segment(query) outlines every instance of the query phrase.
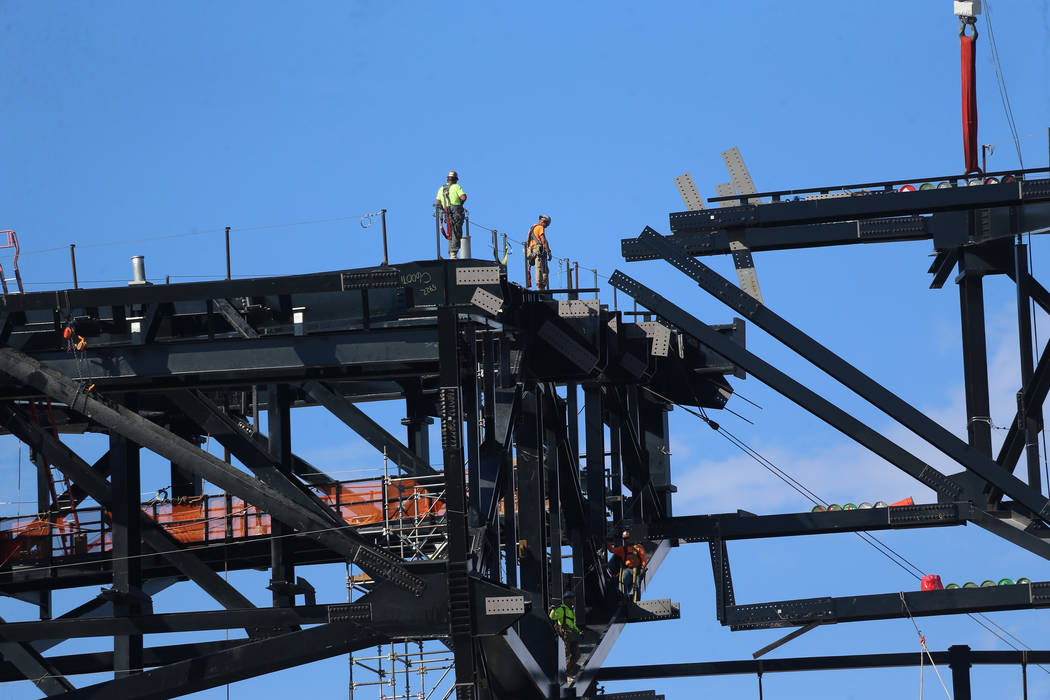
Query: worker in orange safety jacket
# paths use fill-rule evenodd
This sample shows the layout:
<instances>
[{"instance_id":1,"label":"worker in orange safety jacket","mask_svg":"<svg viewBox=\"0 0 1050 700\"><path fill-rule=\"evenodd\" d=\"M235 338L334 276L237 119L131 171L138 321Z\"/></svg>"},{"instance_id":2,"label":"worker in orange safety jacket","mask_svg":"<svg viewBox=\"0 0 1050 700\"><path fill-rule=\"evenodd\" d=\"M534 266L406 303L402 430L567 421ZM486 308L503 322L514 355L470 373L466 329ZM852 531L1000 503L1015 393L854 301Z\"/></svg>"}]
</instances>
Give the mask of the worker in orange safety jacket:
<instances>
[{"instance_id":1,"label":"worker in orange safety jacket","mask_svg":"<svg viewBox=\"0 0 1050 700\"><path fill-rule=\"evenodd\" d=\"M549 273L548 262L551 258L551 251L545 233L546 229L551 223L550 217L546 215L540 215L538 221L530 227L526 243L527 243L526 260L529 267L535 267L537 272L537 288L543 290L548 289L549 281Z\"/></svg>"},{"instance_id":2,"label":"worker in orange safety jacket","mask_svg":"<svg viewBox=\"0 0 1050 700\"><path fill-rule=\"evenodd\" d=\"M607 543L608 550L620 559L619 579L623 593L637 601L639 597L640 579L647 565L647 555L644 547L637 543L631 544L630 539L630 531L626 528L621 534L623 545L617 547Z\"/></svg>"}]
</instances>

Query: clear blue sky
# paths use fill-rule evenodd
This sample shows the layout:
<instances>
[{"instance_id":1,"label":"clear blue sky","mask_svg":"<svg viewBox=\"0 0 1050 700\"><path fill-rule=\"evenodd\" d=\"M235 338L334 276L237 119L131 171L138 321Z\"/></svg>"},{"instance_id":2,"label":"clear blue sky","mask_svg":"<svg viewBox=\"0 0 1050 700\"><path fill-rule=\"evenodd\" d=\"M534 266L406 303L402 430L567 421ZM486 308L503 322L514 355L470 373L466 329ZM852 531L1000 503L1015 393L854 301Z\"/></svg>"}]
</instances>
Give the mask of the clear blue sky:
<instances>
[{"instance_id":1,"label":"clear blue sky","mask_svg":"<svg viewBox=\"0 0 1050 700\"><path fill-rule=\"evenodd\" d=\"M18 2L0 2L0 228L16 228L23 246L22 275L31 290L71 287L67 244L76 243L81 283L96 286L128 279L130 255L145 254L148 275L156 281L222 276L222 226L232 226L234 274L291 274L374 264L382 258L377 227L362 229L357 215L388 208L392 261L430 257L435 249L430 203L448 168L458 169L474 220L521 238L539 212L550 213L553 252L607 275L619 266L712 323L733 315L661 263L623 264L618 241L649 225L666 233L668 212L683 209L671 178L689 170L705 197L727 178L718 154L734 144L742 150L759 190L961 172L958 28L949 3L735 2L600 3L200 2L178 4ZM956 290L928 291L929 242L755 255L766 303L959 433L964 429ZM756 425L725 415L723 424L830 501L932 499L931 494L750 379L736 386L764 409L730 403ZM731 549L739 601L909 590L917 583L851 535L737 545ZM609 660L610 665L746 658L779 632L730 632L716 624L706 546L676 549L649 594L682 601L682 621L628 628ZM682 411L672 414L673 460L681 514L746 509L763 513L809 509L793 492ZM1046 166L1050 107L1050 10L1039 0L995 1L991 10L1019 135L1026 166ZM924 569L954 581L1021 576L1050 579L1050 565L972 527L948 531L891 533L882 537ZM768 676L766 698L905 698L916 692L918 670ZM817 629L774 653L779 656L918 650L907 620ZM1011 287L991 280L987 298L995 421L1008 421L1018 380ZM333 471L379 463L335 423L308 420L297 416L294 449ZM998 144L989 168L1017 167L989 57L987 17L981 17L978 55L981 143ZM261 697L303 688L335 698L345 691L345 658L231 686L230 697ZM754 329L750 347L911 446L910 438ZM655 687L670 698L758 696L754 677L609 685L608 691ZM1009 648L963 616L920 621L931 647ZM1047 612L1000 613L992 618L1033 648L1046 647ZM977 697L1020 697L1020 670L982 667L973 672ZM0 502L18 500L17 447L8 439L0 444ZM341 599L341 568L309 572L327 600ZM209 604L184 592L184 585L158 597L158 608L174 610ZM143 479L147 489L166 485L166 470L155 460ZM1032 697L1050 694L1050 674L1031 672ZM237 576L249 595L263 602L261 577ZM1033 252L1037 276L1050 258L1050 249L1038 239ZM3 688L12 698L38 696L26 683ZM18 619L28 608L0 601L0 615ZM398 430L396 406L374 412ZM80 591L59 601L69 607L96 591ZM521 254L511 256L512 276L521 279ZM276 228L259 227L331 219L340 221ZM1042 340L1050 336L1050 319L1039 317ZM85 454L103 449L85 439ZM728 259L714 265L731 276ZM226 697L222 688L200 697Z\"/></svg>"}]
</instances>

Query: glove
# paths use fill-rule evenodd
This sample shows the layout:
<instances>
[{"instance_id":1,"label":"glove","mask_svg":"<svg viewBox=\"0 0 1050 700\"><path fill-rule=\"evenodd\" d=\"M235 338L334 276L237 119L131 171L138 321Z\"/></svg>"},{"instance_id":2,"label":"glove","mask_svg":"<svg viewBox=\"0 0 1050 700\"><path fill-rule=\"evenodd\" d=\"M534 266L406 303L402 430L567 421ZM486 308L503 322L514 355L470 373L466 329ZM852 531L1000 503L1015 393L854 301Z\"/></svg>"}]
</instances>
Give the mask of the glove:
<instances>
[{"instance_id":1,"label":"glove","mask_svg":"<svg viewBox=\"0 0 1050 700\"><path fill-rule=\"evenodd\" d=\"M545 250L545 257L548 262L553 259L552 258L552 254L551 252L549 249Z\"/></svg>"}]
</instances>

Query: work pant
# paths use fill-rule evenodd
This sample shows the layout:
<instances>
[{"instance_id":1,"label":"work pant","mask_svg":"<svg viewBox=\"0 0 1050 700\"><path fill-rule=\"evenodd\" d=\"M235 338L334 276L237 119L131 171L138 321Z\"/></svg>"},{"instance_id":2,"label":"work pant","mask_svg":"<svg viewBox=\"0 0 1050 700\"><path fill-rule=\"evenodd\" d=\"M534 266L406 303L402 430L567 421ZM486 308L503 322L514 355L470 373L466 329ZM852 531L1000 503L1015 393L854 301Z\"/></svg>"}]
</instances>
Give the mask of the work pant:
<instances>
[{"instance_id":1,"label":"work pant","mask_svg":"<svg viewBox=\"0 0 1050 700\"><path fill-rule=\"evenodd\" d=\"M636 588L638 581L640 572L640 568L631 568L623 567L620 572L620 579L622 589L626 597L632 597L637 601Z\"/></svg>"},{"instance_id":2,"label":"work pant","mask_svg":"<svg viewBox=\"0 0 1050 700\"><path fill-rule=\"evenodd\" d=\"M548 288L549 278L549 273L546 252L543 248L537 246L528 248L527 259L528 264L536 269L537 281L537 288L542 290Z\"/></svg>"},{"instance_id":3,"label":"work pant","mask_svg":"<svg viewBox=\"0 0 1050 700\"><path fill-rule=\"evenodd\" d=\"M558 626L558 634L563 639L565 654L566 673L571 676L575 675L578 670L578 661L580 656L579 645L579 633L564 626Z\"/></svg>"},{"instance_id":4,"label":"work pant","mask_svg":"<svg viewBox=\"0 0 1050 700\"><path fill-rule=\"evenodd\" d=\"M465 216L463 205L449 206L448 212L449 252L450 258L456 257L459 250Z\"/></svg>"}]
</instances>

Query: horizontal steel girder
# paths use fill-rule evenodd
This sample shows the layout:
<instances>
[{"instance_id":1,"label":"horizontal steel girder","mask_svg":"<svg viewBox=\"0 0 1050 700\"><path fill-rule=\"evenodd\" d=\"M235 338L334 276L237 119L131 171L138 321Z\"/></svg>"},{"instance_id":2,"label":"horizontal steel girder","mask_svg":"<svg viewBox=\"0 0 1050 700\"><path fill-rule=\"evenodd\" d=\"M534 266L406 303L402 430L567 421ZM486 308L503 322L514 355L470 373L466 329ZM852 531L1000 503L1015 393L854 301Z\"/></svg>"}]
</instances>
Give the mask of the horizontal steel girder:
<instances>
[{"instance_id":1,"label":"horizontal steel girder","mask_svg":"<svg viewBox=\"0 0 1050 700\"><path fill-rule=\"evenodd\" d=\"M336 369L352 365L364 375L389 376L417 376L423 367L436 371L437 355L436 333L432 326L347 332L312 336L290 336L142 345L117 348L88 348L76 358L67 352L32 353L41 363L66 376L73 376L103 388L110 386L156 388L158 381L185 386L215 385L232 382L295 381L324 368Z\"/></svg>"}]
</instances>

